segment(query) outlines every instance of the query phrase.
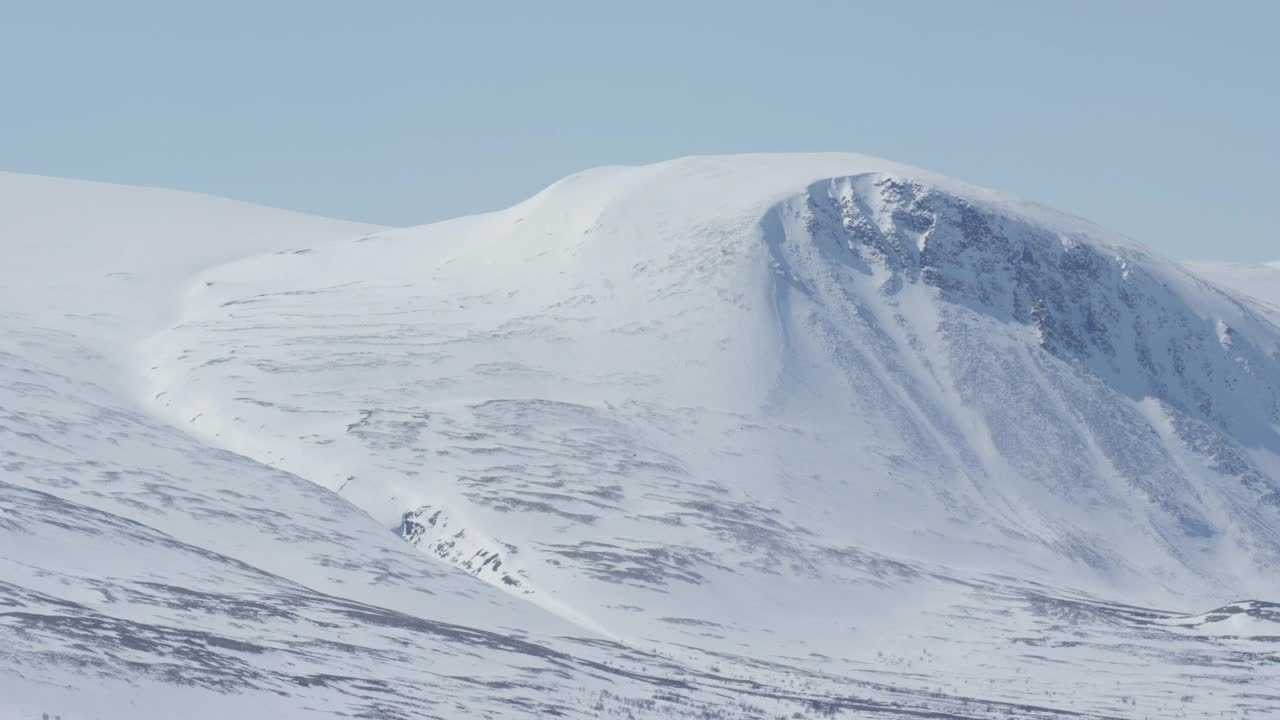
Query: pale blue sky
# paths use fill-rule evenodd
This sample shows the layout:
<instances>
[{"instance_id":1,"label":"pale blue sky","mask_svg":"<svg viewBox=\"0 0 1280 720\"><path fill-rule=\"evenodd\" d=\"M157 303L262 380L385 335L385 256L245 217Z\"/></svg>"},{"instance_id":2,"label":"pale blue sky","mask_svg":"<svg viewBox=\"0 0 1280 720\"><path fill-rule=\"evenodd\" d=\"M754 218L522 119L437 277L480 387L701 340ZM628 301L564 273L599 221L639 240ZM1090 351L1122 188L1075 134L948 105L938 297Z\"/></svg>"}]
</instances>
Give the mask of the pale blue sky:
<instances>
[{"instance_id":1,"label":"pale blue sky","mask_svg":"<svg viewBox=\"0 0 1280 720\"><path fill-rule=\"evenodd\" d=\"M1276 168L1280 165L1280 2L1034 1L848 1L432 2L425 0L128 0L98 1L0 0L0 169L188 189L346 218L404 226L509 205L570 172L601 164L650 162L688 154L758 151L845 150L878 155L1016 193L1088 217L1180 258L1280 259Z\"/></svg>"}]
</instances>

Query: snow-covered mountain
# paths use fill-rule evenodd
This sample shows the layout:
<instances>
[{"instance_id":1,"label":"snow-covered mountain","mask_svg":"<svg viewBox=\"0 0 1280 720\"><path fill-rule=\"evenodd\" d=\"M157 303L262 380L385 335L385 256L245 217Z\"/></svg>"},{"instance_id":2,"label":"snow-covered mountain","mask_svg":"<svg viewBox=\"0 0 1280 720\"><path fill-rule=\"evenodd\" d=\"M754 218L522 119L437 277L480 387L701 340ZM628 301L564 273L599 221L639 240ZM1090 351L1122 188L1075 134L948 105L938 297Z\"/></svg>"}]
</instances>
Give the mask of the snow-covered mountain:
<instances>
[{"instance_id":1,"label":"snow-covered mountain","mask_svg":"<svg viewBox=\"0 0 1280 720\"><path fill-rule=\"evenodd\" d=\"M272 715L678 717L1129 717L1264 712L1280 707L1280 573L1280 309L1261 270L1251 288L1220 289L1243 273L1177 265L1077 218L908 167L851 154L711 157L582 172L507 210L404 230L362 227L180 193L0 174L1 299L0 409L0 709L78 717L162 714L177 703L195 717L268 712Z\"/></svg>"}]
</instances>

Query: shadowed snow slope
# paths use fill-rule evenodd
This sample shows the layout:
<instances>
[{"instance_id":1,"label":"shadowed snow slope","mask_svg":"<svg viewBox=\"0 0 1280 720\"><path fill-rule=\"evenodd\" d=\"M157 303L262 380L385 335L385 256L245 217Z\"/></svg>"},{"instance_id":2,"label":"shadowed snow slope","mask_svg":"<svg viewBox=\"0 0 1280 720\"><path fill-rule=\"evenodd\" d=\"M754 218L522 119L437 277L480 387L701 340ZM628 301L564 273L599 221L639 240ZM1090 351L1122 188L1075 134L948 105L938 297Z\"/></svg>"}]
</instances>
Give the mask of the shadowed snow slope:
<instances>
[{"instance_id":1,"label":"shadowed snow slope","mask_svg":"<svg viewBox=\"0 0 1280 720\"><path fill-rule=\"evenodd\" d=\"M44 682L70 687L93 703L200 696L214 718L257 692L280 714L375 713L396 717L536 714L767 717L848 712L862 717L1129 716L1274 708L1279 627L1267 601L1280 598L1280 319L1274 304L1225 291L1078 218L903 166L851 154L694 158L579 173L508 210L399 231L361 227L179 193L0 175L15 206L0 208L5 250L22 258L5 276L5 428L0 520L4 552L0 644L17 680L0 681L34 711Z\"/></svg>"}]
</instances>

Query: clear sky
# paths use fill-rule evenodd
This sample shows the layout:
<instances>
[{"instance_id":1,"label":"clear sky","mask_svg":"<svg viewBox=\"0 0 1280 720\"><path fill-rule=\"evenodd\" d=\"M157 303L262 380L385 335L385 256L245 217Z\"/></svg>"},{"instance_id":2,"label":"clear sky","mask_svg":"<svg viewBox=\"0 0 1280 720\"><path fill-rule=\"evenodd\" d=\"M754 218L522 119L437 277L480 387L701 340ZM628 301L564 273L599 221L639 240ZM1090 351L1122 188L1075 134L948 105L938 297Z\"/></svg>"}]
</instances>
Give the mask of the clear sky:
<instances>
[{"instance_id":1,"label":"clear sky","mask_svg":"<svg viewBox=\"0 0 1280 720\"><path fill-rule=\"evenodd\" d=\"M1280 180L1280 2L1136 0L671 1L191 0L0 0L0 169L196 190L338 217L402 226L506 206L570 172L602 164L651 162L689 154L760 151L847 150L886 157L1025 196L1092 219L1179 258L1280 261Z\"/></svg>"}]
</instances>

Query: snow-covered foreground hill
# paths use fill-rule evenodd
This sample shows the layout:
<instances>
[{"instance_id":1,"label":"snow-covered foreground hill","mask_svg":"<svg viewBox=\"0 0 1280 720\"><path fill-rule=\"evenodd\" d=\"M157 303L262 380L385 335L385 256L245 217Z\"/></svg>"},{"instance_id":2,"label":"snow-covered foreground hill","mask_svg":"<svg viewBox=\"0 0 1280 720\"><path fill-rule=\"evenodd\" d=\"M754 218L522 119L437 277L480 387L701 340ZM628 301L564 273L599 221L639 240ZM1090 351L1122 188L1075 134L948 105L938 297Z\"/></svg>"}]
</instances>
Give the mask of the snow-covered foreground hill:
<instances>
[{"instance_id":1,"label":"snow-covered foreground hill","mask_svg":"<svg viewBox=\"0 0 1280 720\"><path fill-rule=\"evenodd\" d=\"M0 174L0 634L0 709L22 717L260 716L469 717L1075 717L1264 716L1280 707L1280 554L1280 313L1262 269L1196 272L1236 288L1229 292L1076 218L903 166L857 155L701 157L575 174L511 209L402 231L356 226L194 195Z\"/></svg>"}]
</instances>

